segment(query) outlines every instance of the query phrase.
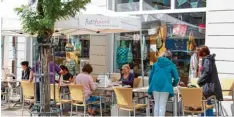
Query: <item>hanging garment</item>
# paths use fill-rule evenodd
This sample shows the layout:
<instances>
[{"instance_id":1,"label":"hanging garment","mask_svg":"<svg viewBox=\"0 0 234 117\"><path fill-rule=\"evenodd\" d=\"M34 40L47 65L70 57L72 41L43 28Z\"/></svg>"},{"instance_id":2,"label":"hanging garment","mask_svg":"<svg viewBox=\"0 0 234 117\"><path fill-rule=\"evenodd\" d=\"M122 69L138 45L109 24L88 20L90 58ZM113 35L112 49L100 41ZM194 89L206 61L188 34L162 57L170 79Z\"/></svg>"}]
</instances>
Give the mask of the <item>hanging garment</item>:
<instances>
[{"instance_id":1,"label":"hanging garment","mask_svg":"<svg viewBox=\"0 0 234 117\"><path fill-rule=\"evenodd\" d=\"M192 53L194 54L191 56L190 62L189 77L189 83L190 83L192 78L197 78L198 71L199 61L198 57L196 53Z\"/></svg>"},{"instance_id":2,"label":"hanging garment","mask_svg":"<svg viewBox=\"0 0 234 117\"><path fill-rule=\"evenodd\" d=\"M140 38L139 34L134 34L133 37L134 43L137 43L140 39Z\"/></svg>"},{"instance_id":3,"label":"hanging garment","mask_svg":"<svg viewBox=\"0 0 234 117\"><path fill-rule=\"evenodd\" d=\"M133 56L131 48L132 47L130 42L129 46L128 57L128 63L132 63L133 61Z\"/></svg>"},{"instance_id":4,"label":"hanging garment","mask_svg":"<svg viewBox=\"0 0 234 117\"><path fill-rule=\"evenodd\" d=\"M74 47L71 43L67 43L67 45L65 47L65 51L68 52L74 51Z\"/></svg>"},{"instance_id":5,"label":"hanging garment","mask_svg":"<svg viewBox=\"0 0 234 117\"><path fill-rule=\"evenodd\" d=\"M178 4L177 6L179 7L187 2L187 0L177 0Z\"/></svg>"},{"instance_id":6,"label":"hanging garment","mask_svg":"<svg viewBox=\"0 0 234 117\"><path fill-rule=\"evenodd\" d=\"M173 27L173 34L175 35L184 37L186 33L187 29L187 25L181 24L174 24Z\"/></svg>"},{"instance_id":7,"label":"hanging garment","mask_svg":"<svg viewBox=\"0 0 234 117\"><path fill-rule=\"evenodd\" d=\"M143 36L143 42L144 40L143 47L144 47L143 54L143 59L146 60L148 56L148 49L147 48L145 36Z\"/></svg>"},{"instance_id":8,"label":"hanging garment","mask_svg":"<svg viewBox=\"0 0 234 117\"><path fill-rule=\"evenodd\" d=\"M198 6L198 1L196 2L190 2L191 9L192 8L197 8Z\"/></svg>"},{"instance_id":9,"label":"hanging garment","mask_svg":"<svg viewBox=\"0 0 234 117\"><path fill-rule=\"evenodd\" d=\"M120 67L122 67L123 64L127 64L128 62L128 54L129 48L123 47L119 47L117 50L117 57L116 55L117 59L117 62Z\"/></svg>"},{"instance_id":10,"label":"hanging garment","mask_svg":"<svg viewBox=\"0 0 234 117\"><path fill-rule=\"evenodd\" d=\"M188 51L192 51L196 49L196 43L192 32L190 32L189 39L187 43L187 49Z\"/></svg>"},{"instance_id":11,"label":"hanging garment","mask_svg":"<svg viewBox=\"0 0 234 117\"><path fill-rule=\"evenodd\" d=\"M65 67L66 65L69 71L73 76L76 75L76 63L74 59L71 59L67 61L66 60Z\"/></svg>"},{"instance_id":12,"label":"hanging garment","mask_svg":"<svg viewBox=\"0 0 234 117\"><path fill-rule=\"evenodd\" d=\"M160 36L159 34L156 38L156 44L157 50L158 52L163 45L163 42L161 37Z\"/></svg>"}]
</instances>

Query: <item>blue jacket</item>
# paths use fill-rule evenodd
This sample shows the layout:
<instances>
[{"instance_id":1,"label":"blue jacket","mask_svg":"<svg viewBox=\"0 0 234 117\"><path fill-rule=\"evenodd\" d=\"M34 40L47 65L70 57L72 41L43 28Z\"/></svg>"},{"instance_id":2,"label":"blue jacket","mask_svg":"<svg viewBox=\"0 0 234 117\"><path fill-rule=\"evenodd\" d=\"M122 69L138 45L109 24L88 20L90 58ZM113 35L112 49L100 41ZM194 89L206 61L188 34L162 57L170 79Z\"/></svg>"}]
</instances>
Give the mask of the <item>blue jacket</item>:
<instances>
[{"instance_id":1,"label":"blue jacket","mask_svg":"<svg viewBox=\"0 0 234 117\"><path fill-rule=\"evenodd\" d=\"M153 65L149 79L149 86L148 93L151 94L152 94L153 91L162 92L168 92L172 97L174 94L173 86L177 86L178 82L179 82L179 78L177 70L176 65L173 63L167 58L163 57L159 57L157 62Z\"/></svg>"}]
</instances>

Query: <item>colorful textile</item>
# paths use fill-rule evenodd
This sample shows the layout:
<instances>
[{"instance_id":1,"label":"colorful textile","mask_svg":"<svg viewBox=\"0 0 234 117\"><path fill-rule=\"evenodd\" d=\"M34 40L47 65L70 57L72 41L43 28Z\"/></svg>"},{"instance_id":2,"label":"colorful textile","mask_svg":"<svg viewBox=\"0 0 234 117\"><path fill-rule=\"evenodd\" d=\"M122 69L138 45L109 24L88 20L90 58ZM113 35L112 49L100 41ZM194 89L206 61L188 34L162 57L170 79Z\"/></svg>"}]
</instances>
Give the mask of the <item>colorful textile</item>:
<instances>
[{"instance_id":1,"label":"colorful textile","mask_svg":"<svg viewBox=\"0 0 234 117\"><path fill-rule=\"evenodd\" d=\"M128 63L128 56L129 48L123 47L121 47L117 49L117 62L120 66L121 65Z\"/></svg>"},{"instance_id":2,"label":"colorful textile","mask_svg":"<svg viewBox=\"0 0 234 117\"><path fill-rule=\"evenodd\" d=\"M66 61L65 66L67 66L67 67L69 71L72 75L76 75L76 63L74 59L70 59L72 60Z\"/></svg>"}]
</instances>

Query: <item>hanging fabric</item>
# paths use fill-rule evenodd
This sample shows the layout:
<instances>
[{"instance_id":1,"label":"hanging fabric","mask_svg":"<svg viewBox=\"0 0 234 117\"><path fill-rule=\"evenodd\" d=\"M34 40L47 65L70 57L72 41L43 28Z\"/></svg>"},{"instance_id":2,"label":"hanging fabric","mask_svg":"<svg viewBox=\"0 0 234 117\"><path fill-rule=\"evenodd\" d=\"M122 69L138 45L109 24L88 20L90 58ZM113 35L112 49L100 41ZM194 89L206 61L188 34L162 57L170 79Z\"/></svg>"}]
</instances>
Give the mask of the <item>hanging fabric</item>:
<instances>
[{"instance_id":1,"label":"hanging fabric","mask_svg":"<svg viewBox=\"0 0 234 117\"><path fill-rule=\"evenodd\" d=\"M133 37L134 43L137 43L140 39L140 38L139 34L134 34Z\"/></svg>"},{"instance_id":2,"label":"hanging fabric","mask_svg":"<svg viewBox=\"0 0 234 117\"><path fill-rule=\"evenodd\" d=\"M190 2L191 8L197 8L198 6L198 2L199 0L196 2Z\"/></svg>"},{"instance_id":3,"label":"hanging fabric","mask_svg":"<svg viewBox=\"0 0 234 117\"><path fill-rule=\"evenodd\" d=\"M154 5L154 9L156 10L160 9L158 7L158 5Z\"/></svg>"},{"instance_id":4,"label":"hanging fabric","mask_svg":"<svg viewBox=\"0 0 234 117\"><path fill-rule=\"evenodd\" d=\"M133 56L131 48L132 47L130 42L129 46L128 57L128 63L132 63L133 59Z\"/></svg>"},{"instance_id":5,"label":"hanging fabric","mask_svg":"<svg viewBox=\"0 0 234 117\"><path fill-rule=\"evenodd\" d=\"M70 37L68 35L67 39L68 37L67 45L66 43L65 50L66 52L70 52L74 51L74 47L71 43L71 40L69 39Z\"/></svg>"},{"instance_id":6,"label":"hanging fabric","mask_svg":"<svg viewBox=\"0 0 234 117\"><path fill-rule=\"evenodd\" d=\"M189 39L187 43L187 50L190 51L194 51L196 48L196 43L194 37L193 32L190 32L189 37Z\"/></svg>"},{"instance_id":7,"label":"hanging fabric","mask_svg":"<svg viewBox=\"0 0 234 117\"><path fill-rule=\"evenodd\" d=\"M128 4L128 8L132 11L133 10L132 5L133 7L133 3L134 1L133 0L129 0L127 4Z\"/></svg>"},{"instance_id":8,"label":"hanging fabric","mask_svg":"<svg viewBox=\"0 0 234 117\"><path fill-rule=\"evenodd\" d=\"M173 27L173 34L175 35L184 37L186 33L187 29L187 25L183 24L174 24Z\"/></svg>"},{"instance_id":9,"label":"hanging fabric","mask_svg":"<svg viewBox=\"0 0 234 117\"><path fill-rule=\"evenodd\" d=\"M163 45L161 32L161 28L159 28L157 37L156 38L156 43L157 51L159 51L159 50Z\"/></svg>"},{"instance_id":10,"label":"hanging fabric","mask_svg":"<svg viewBox=\"0 0 234 117\"><path fill-rule=\"evenodd\" d=\"M123 67L121 66L128 63L128 54L129 48L126 47L125 41L121 41L120 47L117 49L116 57L118 65L120 66L118 67Z\"/></svg>"},{"instance_id":11,"label":"hanging fabric","mask_svg":"<svg viewBox=\"0 0 234 117\"><path fill-rule=\"evenodd\" d=\"M143 54L143 59L146 60L148 55L146 41L145 36L143 36L143 42L144 40L143 45L144 49L143 52L144 56Z\"/></svg>"},{"instance_id":12,"label":"hanging fabric","mask_svg":"<svg viewBox=\"0 0 234 117\"><path fill-rule=\"evenodd\" d=\"M177 0L178 4L178 8L179 7L187 2L187 0Z\"/></svg>"}]
</instances>

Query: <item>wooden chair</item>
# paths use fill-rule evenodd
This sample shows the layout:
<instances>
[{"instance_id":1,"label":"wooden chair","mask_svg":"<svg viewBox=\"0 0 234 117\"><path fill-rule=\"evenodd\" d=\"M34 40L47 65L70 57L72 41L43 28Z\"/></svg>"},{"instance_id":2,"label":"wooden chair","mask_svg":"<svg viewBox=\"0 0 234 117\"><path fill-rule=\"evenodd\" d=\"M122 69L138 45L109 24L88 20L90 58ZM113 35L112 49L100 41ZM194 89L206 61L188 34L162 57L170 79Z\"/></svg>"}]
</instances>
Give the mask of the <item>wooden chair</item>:
<instances>
[{"instance_id":1,"label":"wooden chair","mask_svg":"<svg viewBox=\"0 0 234 117\"><path fill-rule=\"evenodd\" d=\"M72 84L74 85L69 85L69 88L72 102L71 103L71 111L70 116L72 116L72 109L74 104L76 107L76 113L77 111L77 107L84 107L84 116L86 116L86 107L89 105L95 104L99 104L100 106L100 114L102 117L102 112L101 97L99 101L97 101L90 103L86 103L86 101L84 93L83 85L79 85L75 84L77 85Z\"/></svg>"},{"instance_id":2,"label":"wooden chair","mask_svg":"<svg viewBox=\"0 0 234 117\"><path fill-rule=\"evenodd\" d=\"M134 88L138 88L140 83L142 79L143 78L134 78L133 87ZM139 93L134 93L134 96L139 97L139 94L138 96Z\"/></svg>"},{"instance_id":3,"label":"wooden chair","mask_svg":"<svg viewBox=\"0 0 234 117\"><path fill-rule=\"evenodd\" d=\"M29 102L30 103L34 103L34 83L26 81L21 81L21 85L23 93L23 97L22 110L22 116L23 114L25 101Z\"/></svg>"},{"instance_id":4,"label":"wooden chair","mask_svg":"<svg viewBox=\"0 0 234 117\"><path fill-rule=\"evenodd\" d=\"M134 88L138 88L140 83L142 79L143 78L134 78L133 87Z\"/></svg>"},{"instance_id":5,"label":"wooden chair","mask_svg":"<svg viewBox=\"0 0 234 117\"><path fill-rule=\"evenodd\" d=\"M58 84L55 85L55 89L54 90L54 86L52 83L50 86L50 97L53 101L54 99L57 106L58 104L60 106L61 114L62 116L63 114L63 104L70 103L71 103L71 100L69 100L61 99L61 97L60 88ZM55 96L54 98L54 94L55 92Z\"/></svg>"},{"instance_id":6,"label":"wooden chair","mask_svg":"<svg viewBox=\"0 0 234 117\"><path fill-rule=\"evenodd\" d=\"M233 101L234 103L234 79L232 78L220 78L220 81L222 89L224 99L222 100L225 101L231 102ZM219 108L221 111L222 116L228 116L221 103L220 101L219 106Z\"/></svg>"},{"instance_id":7,"label":"wooden chair","mask_svg":"<svg viewBox=\"0 0 234 117\"><path fill-rule=\"evenodd\" d=\"M135 111L140 109L145 108L147 113L147 104L136 104L136 100L133 100L132 93L133 93L132 88L124 88L120 87L116 87L115 86L114 91L116 95L117 100L117 104L118 110L120 109L122 110L129 111L129 115L130 115L132 111L134 114L135 117ZM119 111L117 112L118 114L119 116Z\"/></svg>"},{"instance_id":8,"label":"wooden chair","mask_svg":"<svg viewBox=\"0 0 234 117\"><path fill-rule=\"evenodd\" d=\"M180 88L181 98L182 96L183 117L184 115L184 113L199 114L204 113L205 115L205 111L208 109L210 109L214 107L214 105L207 105L207 100L203 100L203 98L202 89L200 88ZM189 108L198 108L193 110L192 110Z\"/></svg>"}]
</instances>

